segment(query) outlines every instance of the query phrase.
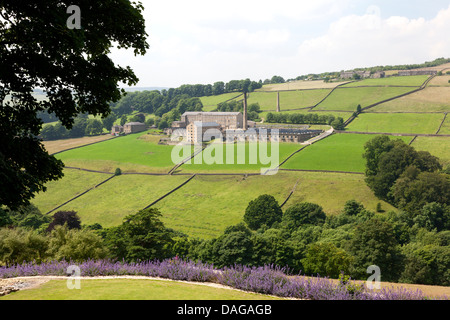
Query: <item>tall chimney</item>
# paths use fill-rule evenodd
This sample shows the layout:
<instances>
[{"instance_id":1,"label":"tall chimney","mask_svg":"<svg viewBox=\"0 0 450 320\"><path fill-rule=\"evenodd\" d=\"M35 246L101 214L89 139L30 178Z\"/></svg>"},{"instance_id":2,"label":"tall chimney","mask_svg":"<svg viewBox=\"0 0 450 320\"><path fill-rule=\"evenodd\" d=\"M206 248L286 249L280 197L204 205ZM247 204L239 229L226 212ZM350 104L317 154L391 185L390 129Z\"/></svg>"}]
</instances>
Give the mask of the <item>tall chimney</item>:
<instances>
[{"instance_id":1,"label":"tall chimney","mask_svg":"<svg viewBox=\"0 0 450 320\"><path fill-rule=\"evenodd\" d=\"M247 125L247 94L244 90L244 96L243 105L244 109L243 116L243 130L247 130L248 126Z\"/></svg>"},{"instance_id":2,"label":"tall chimney","mask_svg":"<svg viewBox=\"0 0 450 320\"><path fill-rule=\"evenodd\" d=\"M279 112L280 112L280 102L279 91L277 91L277 104L276 111Z\"/></svg>"}]
</instances>

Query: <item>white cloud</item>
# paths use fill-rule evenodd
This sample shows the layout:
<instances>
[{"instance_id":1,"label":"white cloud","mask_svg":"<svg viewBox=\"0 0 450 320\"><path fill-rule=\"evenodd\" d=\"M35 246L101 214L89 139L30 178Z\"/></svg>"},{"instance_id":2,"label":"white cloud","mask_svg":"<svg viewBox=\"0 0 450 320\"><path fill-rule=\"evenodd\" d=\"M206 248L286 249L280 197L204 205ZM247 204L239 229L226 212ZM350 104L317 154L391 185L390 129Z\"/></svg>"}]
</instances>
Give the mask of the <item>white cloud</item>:
<instances>
[{"instance_id":1,"label":"white cloud","mask_svg":"<svg viewBox=\"0 0 450 320\"><path fill-rule=\"evenodd\" d=\"M312 72L337 71L356 67L394 64L417 63L443 56L447 58L450 47L447 34L450 29L450 7L441 11L432 19L417 18L413 19L401 16L382 17L380 8L370 5L365 13L341 15L349 11L354 0L342 0L338 2L330 0L302 1L296 0L244 0L231 0L224 2L200 0L186 1L162 1L144 0L146 25L151 48L144 58L113 51L114 60L121 65L130 65L140 79L139 86L178 86L185 83L211 83L215 81L248 78L256 80L268 78L276 74L288 78Z\"/></svg>"},{"instance_id":2,"label":"white cloud","mask_svg":"<svg viewBox=\"0 0 450 320\"><path fill-rule=\"evenodd\" d=\"M308 61L308 65L315 66L316 71L329 71L359 67L379 65L396 64L417 63L440 57L447 57L450 50L450 43L448 39L448 32L450 28L450 7L440 11L435 18L428 20L422 18L414 19L398 16L394 16L383 19L376 14L354 15L346 16L331 24L325 35L303 41L298 48L298 56L300 60ZM300 64L299 67L306 66L306 64Z\"/></svg>"}]
</instances>

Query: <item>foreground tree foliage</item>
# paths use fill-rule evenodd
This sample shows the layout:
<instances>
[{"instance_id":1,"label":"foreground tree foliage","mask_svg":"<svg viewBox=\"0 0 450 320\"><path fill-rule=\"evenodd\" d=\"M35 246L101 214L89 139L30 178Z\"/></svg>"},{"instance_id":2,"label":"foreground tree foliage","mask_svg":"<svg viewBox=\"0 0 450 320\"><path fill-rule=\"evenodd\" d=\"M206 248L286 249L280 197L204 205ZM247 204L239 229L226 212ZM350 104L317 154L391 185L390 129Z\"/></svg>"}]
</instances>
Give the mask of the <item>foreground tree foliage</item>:
<instances>
[{"instance_id":1,"label":"foreground tree foliage","mask_svg":"<svg viewBox=\"0 0 450 320\"><path fill-rule=\"evenodd\" d=\"M129 67L116 66L107 55L114 42L120 48L133 49L135 54L144 54L148 48L141 4L132 3L126 0L116 1L109 0L103 1L81 0L76 3L81 11L81 29L69 29L65 23L69 17L65 10L74 3L68 1L52 0L41 2L15 1L2 1L0 28L0 168L2 183L0 187L0 204L15 208L28 202L37 191L45 190L44 183L61 178L63 166L62 162L49 155L38 138L42 125L42 120L37 116L44 111L54 114L67 129L72 129L76 115L83 113L106 116L110 113L109 102L119 100L124 91L118 88L118 83L122 82L131 85L136 84L138 79ZM39 101L31 94L36 87L41 87L49 99Z\"/></svg>"},{"instance_id":2,"label":"foreground tree foliage","mask_svg":"<svg viewBox=\"0 0 450 320\"><path fill-rule=\"evenodd\" d=\"M172 230L166 228L160 220L161 214L157 209L151 208L142 210L135 214L125 217L123 223L119 226L102 230L101 233L112 256L117 259L129 261L149 260L158 259L163 259L171 256L171 249L174 242L173 238L175 235Z\"/></svg>"}]
</instances>

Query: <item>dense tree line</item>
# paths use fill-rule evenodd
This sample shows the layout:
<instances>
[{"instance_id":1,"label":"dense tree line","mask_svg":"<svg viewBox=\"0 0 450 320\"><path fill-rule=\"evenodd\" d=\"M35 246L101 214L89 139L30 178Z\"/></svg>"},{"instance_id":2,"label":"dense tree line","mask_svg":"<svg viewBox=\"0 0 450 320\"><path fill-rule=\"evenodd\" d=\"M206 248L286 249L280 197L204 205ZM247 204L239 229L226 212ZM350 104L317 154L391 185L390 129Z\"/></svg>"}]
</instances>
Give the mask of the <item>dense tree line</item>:
<instances>
[{"instance_id":1,"label":"dense tree line","mask_svg":"<svg viewBox=\"0 0 450 320\"><path fill-rule=\"evenodd\" d=\"M100 120L98 119L89 119L87 114L82 114L76 117L73 125L70 130L63 126L62 123L58 121L56 124L48 124L44 125L39 135L44 141L53 140L65 139L70 138L77 138L81 137L86 136L98 135L103 133L103 129L110 130L113 124L117 118L115 114L111 113L106 117Z\"/></svg>"},{"instance_id":2,"label":"dense tree line","mask_svg":"<svg viewBox=\"0 0 450 320\"><path fill-rule=\"evenodd\" d=\"M334 129L338 130L342 130L344 127L344 121L342 117L336 117L330 114L328 115L320 115L316 113L273 113L269 112L266 117L265 122L270 123L279 123L302 124L324 124L331 125Z\"/></svg>"},{"instance_id":3,"label":"dense tree line","mask_svg":"<svg viewBox=\"0 0 450 320\"><path fill-rule=\"evenodd\" d=\"M257 82L247 79L243 80L232 80L226 83L220 81L213 84L201 85L203 84L190 85L186 84L176 88L165 89L160 91L156 90L152 91L141 91L129 92L121 99L115 103L111 103L111 109L118 115L128 114L135 110L146 113L153 113L160 117L164 114L178 107L181 109L184 107L179 107L179 103L189 105L189 107L185 106L181 113L188 111L200 111L202 106L199 97L215 95L232 92L251 92L261 87L263 82Z\"/></svg>"}]
</instances>

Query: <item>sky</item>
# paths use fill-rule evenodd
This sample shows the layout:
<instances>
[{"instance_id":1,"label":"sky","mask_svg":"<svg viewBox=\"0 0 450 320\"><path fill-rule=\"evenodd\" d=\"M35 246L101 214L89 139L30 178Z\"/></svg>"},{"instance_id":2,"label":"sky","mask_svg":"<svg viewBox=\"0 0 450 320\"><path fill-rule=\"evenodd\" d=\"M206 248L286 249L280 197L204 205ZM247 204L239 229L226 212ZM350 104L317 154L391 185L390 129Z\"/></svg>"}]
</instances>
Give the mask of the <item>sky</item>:
<instances>
[{"instance_id":1,"label":"sky","mask_svg":"<svg viewBox=\"0 0 450 320\"><path fill-rule=\"evenodd\" d=\"M138 87L178 87L183 84L212 84L217 81L228 81L248 78L255 81L269 79L275 74L287 79L310 73L332 72L370 66L422 63L441 57L450 58L450 0L371 0L307 0L228 0L224 1L204 0L140 0L144 6L144 15L150 48L144 56L134 56L131 50L113 49L110 56L117 65L131 67L139 79Z\"/></svg>"}]
</instances>

